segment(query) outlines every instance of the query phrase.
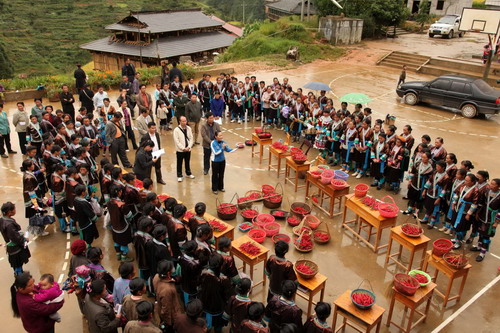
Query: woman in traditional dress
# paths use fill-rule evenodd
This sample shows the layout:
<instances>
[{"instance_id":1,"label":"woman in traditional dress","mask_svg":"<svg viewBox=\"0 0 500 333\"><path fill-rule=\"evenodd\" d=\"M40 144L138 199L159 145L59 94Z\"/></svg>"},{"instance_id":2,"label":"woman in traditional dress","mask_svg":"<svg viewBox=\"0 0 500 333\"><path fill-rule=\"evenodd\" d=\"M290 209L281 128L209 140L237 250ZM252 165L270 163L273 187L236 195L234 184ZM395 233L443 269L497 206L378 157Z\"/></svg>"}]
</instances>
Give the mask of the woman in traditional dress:
<instances>
[{"instance_id":1,"label":"woman in traditional dress","mask_svg":"<svg viewBox=\"0 0 500 333\"><path fill-rule=\"evenodd\" d=\"M430 153L427 152L422 155L421 161L417 164L415 164L408 175L409 182L408 183L408 194L407 194L409 201L408 205L408 209L404 213L405 215L413 213L418 217L418 213L422 207L422 204L425 197L424 193L426 183L433 172L433 167L430 161ZM427 223L429 216L426 215L422 221L423 223Z\"/></svg>"},{"instance_id":2,"label":"woman in traditional dress","mask_svg":"<svg viewBox=\"0 0 500 333\"><path fill-rule=\"evenodd\" d=\"M404 155L404 143L401 138L397 138L394 145L390 150L387 161L386 176L387 182L390 186L390 190L394 190L395 194L398 194L400 190L401 163L403 159ZM389 147L390 147L389 141L388 143Z\"/></svg>"},{"instance_id":3,"label":"woman in traditional dress","mask_svg":"<svg viewBox=\"0 0 500 333\"><path fill-rule=\"evenodd\" d=\"M370 154L372 144L373 136L373 132L370 127L371 125L370 120L364 120L358 130L358 142L356 145L355 155L356 169L352 176L358 179L362 178L368 172L369 168L371 153Z\"/></svg>"},{"instance_id":4,"label":"woman in traditional dress","mask_svg":"<svg viewBox=\"0 0 500 333\"><path fill-rule=\"evenodd\" d=\"M424 205L426 209L426 215L424 219L425 221L429 221L428 230L438 226L440 223L441 202L445 201L447 175L445 170L446 164L444 161L438 161L435 166L435 170L432 175L428 179L425 185L425 189L423 193Z\"/></svg>"},{"instance_id":5,"label":"woman in traditional dress","mask_svg":"<svg viewBox=\"0 0 500 333\"><path fill-rule=\"evenodd\" d=\"M128 262L133 261L133 258L127 256L129 251L128 244L132 242L132 229L130 224L132 219L132 212L127 207L125 203L121 198L122 196L123 188L115 185L110 186L110 199L107 204L108 209L108 213L110 216L110 222L115 251L117 259L124 262Z\"/></svg>"},{"instance_id":6,"label":"woman in traditional dress","mask_svg":"<svg viewBox=\"0 0 500 333\"><path fill-rule=\"evenodd\" d=\"M453 248L458 250L461 246L466 234L472 225L475 214L474 214L477 209L477 205L479 193L476 185L477 181L477 177L473 174L469 173L465 178L465 180L463 184L455 190L452 200L452 204L453 216L452 221L456 234L456 238L452 240L454 243Z\"/></svg>"},{"instance_id":7,"label":"woman in traditional dress","mask_svg":"<svg viewBox=\"0 0 500 333\"><path fill-rule=\"evenodd\" d=\"M380 133L375 144L371 147L371 161L372 159L370 175L374 178L374 182L370 185L373 187L377 187L377 191L381 189L385 181L385 177L384 177L387 159L389 148L386 142L386 136L384 133Z\"/></svg>"},{"instance_id":8,"label":"woman in traditional dress","mask_svg":"<svg viewBox=\"0 0 500 333\"><path fill-rule=\"evenodd\" d=\"M291 324L295 324L302 331L302 311L295 303L295 299L297 288L296 283L290 280L287 280L282 282L282 292L281 296L274 296L268 303L266 307L264 320L269 323L270 333L279 333L281 325L290 323Z\"/></svg>"},{"instance_id":9,"label":"woman in traditional dress","mask_svg":"<svg viewBox=\"0 0 500 333\"><path fill-rule=\"evenodd\" d=\"M15 221L13 217L16 213L16 206L11 202L6 202L1 207L2 216L0 219L0 231L5 241L9 263L13 269L16 276L23 273L23 265L26 264L31 256L27 243L27 239L23 235L20 225Z\"/></svg>"},{"instance_id":10,"label":"woman in traditional dress","mask_svg":"<svg viewBox=\"0 0 500 333\"><path fill-rule=\"evenodd\" d=\"M341 170L347 172L351 169L354 156L355 145L358 138L358 132L356 129L353 121L349 121L347 127L344 132L341 141L343 146L342 151L343 149L343 164Z\"/></svg>"}]
</instances>

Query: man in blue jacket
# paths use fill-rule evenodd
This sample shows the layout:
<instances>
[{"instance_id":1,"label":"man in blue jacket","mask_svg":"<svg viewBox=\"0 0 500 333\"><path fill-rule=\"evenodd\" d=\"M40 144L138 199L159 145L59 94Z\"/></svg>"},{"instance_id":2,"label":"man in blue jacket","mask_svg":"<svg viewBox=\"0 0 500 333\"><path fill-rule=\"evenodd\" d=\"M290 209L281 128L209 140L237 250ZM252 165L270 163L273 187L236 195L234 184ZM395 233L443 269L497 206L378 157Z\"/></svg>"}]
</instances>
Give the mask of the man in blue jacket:
<instances>
[{"instance_id":1,"label":"man in blue jacket","mask_svg":"<svg viewBox=\"0 0 500 333\"><path fill-rule=\"evenodd\" d=\"M218 191L225 192L224 185L224 174L226 162L224 152L228 152L231 153L237 150L237 148L233 149L230 149L227 143L223 140L223 136L222 132L215 132L215 138L211 144L212 178L212 190L214 194L218 194Z\"/></svg>"},{"instance_id":2,"label":"man in blue jacket","mask_svg":"<svg viewBox=\"0 0 500 333\"><path fill-rule=\"evenodd\" d=\"M215 96L215 98L210 101L210 107L211 111L215 117L217 119L222 116L225 109L225 103L219 91L216 91Z\"/></svg>"}]
</instances>

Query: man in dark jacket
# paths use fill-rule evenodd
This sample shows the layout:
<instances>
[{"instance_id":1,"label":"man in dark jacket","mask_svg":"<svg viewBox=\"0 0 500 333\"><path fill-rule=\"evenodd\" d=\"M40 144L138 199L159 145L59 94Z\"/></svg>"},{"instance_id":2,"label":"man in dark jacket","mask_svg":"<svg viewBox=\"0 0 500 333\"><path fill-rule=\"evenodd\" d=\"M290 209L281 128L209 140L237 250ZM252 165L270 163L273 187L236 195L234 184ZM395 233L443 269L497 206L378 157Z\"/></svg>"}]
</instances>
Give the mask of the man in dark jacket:
<instances>
[{"instance_id":1,"label":"man in dark jacket","mask_svg":"<svg viewBox=\"0 0 500 333\"><path fill-rule=\"evenodd\" d=\"M186 115L188 122L189 126L193 129L193 135L195 144L199 144L198 139L199 130L199 126L202 115L202 107L201 103L197 100L197 96L192 94L190 102L186 104Z\"/></svg>"},{"instance_id":2,"label":"man in dark jacket","mask_svg":"<svg viewBox=\"0 0 500 333\"><path fill-rule=\"evenodd\" d=\"M129 58L127 58L122 68L122 76L127 76L129 82L133 82L136 72L135 67L131 62Z\"/></svg>"},{"instance_id":3,"label":"man in dark jacket","mask_svg":"<svg viewBox=\"0 0 500 333\"><path fill-rule=\"evenodd\" d=\"M175 62L172 63L173 68L169 70L169 78L170 82L173 82L175 77L177 76L179 78L179 82L181 83L183 82L183 78L182 71L178 68L177 67L177 63Z\"/></svg>"},{"instance_id":4,"label":"man in dark jacket","mask_svg":"<svg viewBox=\"0 0 500 333\"><path fill-rule=\"evenodd\" d=\"M175 115L177 119L178 123L180 123L180 117L186 115L186 104L190 102L190 99L185 96L182 92L180 90L174 98L173 102L175 109Z\"/></svg>"},{"instance_id":5,"label":"man in dark jacket","mask_svg":"<svg viewBox=\"0 0 500 333\"><path fill-rule=\"evenodd\" d=\"M142 136L140 142L140 146L143 146L144 142L149 141L153 141L154 145L152 149L153 152L161 150L161 143L160 136L156 129L156 125L153 121L148 124L148 133ZM155 169L156 177L158 184L166 185L162 178L161 165L161 157L158 157L155 161L154 165Z\"/></svg>"},{"instance_id":6,"label":"man in dark jacket","mask_svg":"<svg viewBox=\"0 0 500 333\"><path fill-rule=\"evenodd\" d=\"M60 94L60 99L64 114L68 114L70 115L72 120L74 121L75 119L75 111L73 103L75 102L73 95L69 90L69 89L68 85L63 85L62 87L62 91Z\"/></svg>"},{"instance_id":7,"label":"man in dark jacket","mask_svg":"<svg viewBox=\"0 0 500 333\"><path fill-rule=\"evenodd\" d=\"M208 112L206 115L206 121L201 127L202 144L203 148L204 166L204 175L208 174L209 168L210 170L211 143L215 138L215 133L220 132L221 129L219 124L215 122L215 118L212 112Z\"/></svg>"},{"instance_id":8,"label":"man in dark jacket","mask_svg":"<svg viewBox=\"0 0 500 333\"><path fill-rule=\"evenodd\" d=\"M125 168L133 168L127 157L126 152L126 144L125 129L122 127L121 120L123 116L121 112L115 112L111 121L108 121L105 128L106 138L106 142L109 146L110 154L111 152L112 163L117 166L118 160L117 156L118 154L122 163Z\"/></svg>"},{"instance_id":9,"label":"man in dark jacket","mask_svg":"<svg viewBox=\"0 0 500 333\"><path fill-rule=\"evenodd\" d=\"M85 84L86 84L86 74L84 70L82 69L80 64L76 64L77 68L74 72L75 84L76 88L79 90L83 89Z\"/></svg>"}]
</instances>

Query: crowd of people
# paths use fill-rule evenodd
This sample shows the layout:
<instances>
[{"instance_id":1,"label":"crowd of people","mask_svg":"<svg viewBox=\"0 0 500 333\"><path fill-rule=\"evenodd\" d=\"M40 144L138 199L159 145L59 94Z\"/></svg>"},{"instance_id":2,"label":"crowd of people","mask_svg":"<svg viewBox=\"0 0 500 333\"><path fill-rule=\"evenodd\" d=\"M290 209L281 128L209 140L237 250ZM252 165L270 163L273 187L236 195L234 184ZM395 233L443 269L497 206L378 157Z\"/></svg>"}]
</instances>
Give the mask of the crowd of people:
<instances>
[{"instance_id":1,"label":"crowd of people","mask_svg":"<svg viewBox=\"0 0 500 333\"><path fill-rule=\"evenodd\" d=\"M213 83L207 74L196 84L191 77L184 83L181 71L174 67L151 96L129 60L124 67L120 94L114 106L101 85L95 94L82 80L81 72L75 73L81 106L75 115L75 100L67 86L63 86L61 96L62 110L57 110L38 99L28 115L23 102L18 102L12 120L24 158L22 163L25 216L29 221L29 231L35 234L46 235L45 227L54 221L48 211L52 210L60 231L80 236L71 246L72 257L67 280L62 289L76 294L80 309L87 319L90 332L114 332L121 326L128 332L203 332L213 327L217 333L229 323L234 332L331 332L326 322L331 310L328 303L318 303L315 315L302 322L302 311L294 302L297 285L292 263L284 258L289 244L279 241L265 267L270 279L268 303L252 302L249 297L252 281L238 273L230 252L232 242L223 236L214 247L211 225L203 218L207 205L198 202L193 215L174 198L155 194L151 173L154 166L158 184L164 184L161 168L161 138L177 123L172 133L177 159L177 181L183 182L183 165L187 179L195 178L190 167L191 152L202 136L204 175L212 168L212 191L216 194L224 189L225 152L234 152L224 140L221 127L223 117L228 122L259 121L268 126L287 131L295 141L303 140L312 147L330 164L337 165L357 178L371 177L373 187L399 192L402 184L407 183L408 214L412 214L428 225L454 237L455 249L471 242L471 251L478 251L477 262L484 259L500 218L500 179L491 179L487 171L481 170L474 174L472 162L465 160L459 163L456 155L446 151L443 138L423 135L418 144L412 134L412 125L405 125L399 133L395 125L384 126L384 120L372 120L372 110L357 103L351 113L344 102L337 111L324 91L304 95L301 88L293 90L286 78L267 84L253 76L241 80L222 73ZM0 230L7 245L8 258L16 276L12 291L14 313L22 319L25 329L30 332L50 332L59 318L56 312L62 306L59 286L51 274L44 274L37 285L23 267L31 256L25 235L15 220L16 206L7 201L1 208ZM104 250L91 245L100 235L96 223L102 215L107 232L111 233L116 257L121 263L117 280L101 264ZM10 123L0 104L0 131L1 155L15 154L10 144ZM137 150L133 164L126 155L130 145ZM118 157L126 170L118 167ZM151 297L155 297L156 305L150 304Z\"/></svg>"}]
</instances>

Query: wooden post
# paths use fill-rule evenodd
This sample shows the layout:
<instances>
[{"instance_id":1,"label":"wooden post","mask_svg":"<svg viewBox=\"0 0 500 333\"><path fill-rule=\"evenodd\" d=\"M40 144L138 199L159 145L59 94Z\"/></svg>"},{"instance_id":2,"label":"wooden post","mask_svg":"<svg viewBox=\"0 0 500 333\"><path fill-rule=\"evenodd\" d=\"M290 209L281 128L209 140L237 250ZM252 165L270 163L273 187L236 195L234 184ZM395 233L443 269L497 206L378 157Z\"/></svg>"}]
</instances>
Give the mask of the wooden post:
<instances>
[{"instance_id":1,"label":"wooden post","mask_svg":"<svg viewBox=\"0 0 500 333\"><path fill-rule=\"evenodd\" d=\"M301 3L301 21L304 21L304 14L305 4L305 0L302 0Z\"/></svg>"},{"instance_id":2,"label":"wooden post","mask_svg":"<svg viewBox=\"0 0 500 333\"><path fill-rule=\"evenodd\" d=\"M310 1L312 0L307 0L307 19L309 22L310 18Z\"/></svg>"}]
</instances>

